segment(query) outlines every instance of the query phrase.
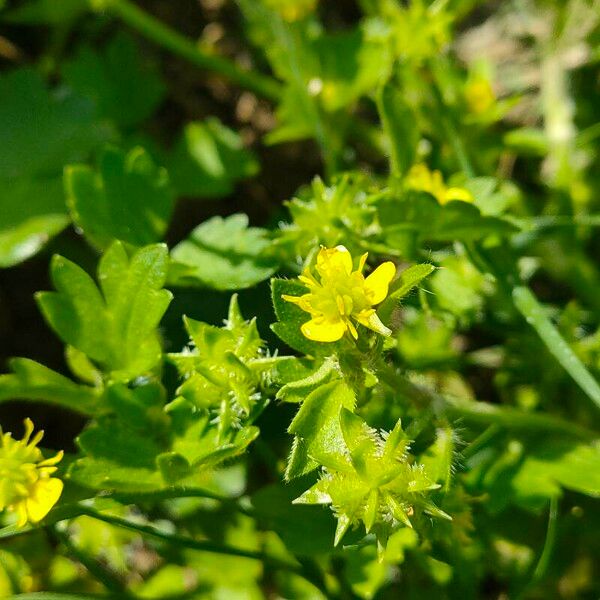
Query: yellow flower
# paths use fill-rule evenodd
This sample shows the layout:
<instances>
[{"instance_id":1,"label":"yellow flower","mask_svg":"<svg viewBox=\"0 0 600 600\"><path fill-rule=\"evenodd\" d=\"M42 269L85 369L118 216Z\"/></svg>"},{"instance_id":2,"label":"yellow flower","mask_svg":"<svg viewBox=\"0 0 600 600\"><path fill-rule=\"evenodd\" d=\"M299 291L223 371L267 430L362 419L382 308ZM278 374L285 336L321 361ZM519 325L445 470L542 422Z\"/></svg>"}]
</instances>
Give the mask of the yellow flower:
<instances>
[{"instance_id":1,"label":"yellow flower","mask_svg":"<svg viewBox=\"0 0 600 600\"><path fill-rule=\"evenodd\" d=\"M493 88L488 80L482 77L474 78L465 85L464 92L465 99L471 112L477 115L480 115L488 111L494 104L496 99Z\"/></svg>"},{"instance_id":2,"label":"yellow flower","mask_svg":"<svg viewBox=\"0 0 600 600\"><path fill-rule=\"evenodd\" d=\"M50 477L57 469L56 465L63 457L62 450L51 458L45 459L37 445L43 437L43 431L38 432L30 441L34 426L30 419L25 419L25 434L22 440L14 440L11 433L3 433L0 427L0 510L8 509L16 513L18 518L17 525L22 527L28 522L35 523L43 519L58 500L62 492L63 484L60 479Z\"/></svg>"},{"instance_id":3,"label":"yellow flower","mask_svg":"<svg viewBox=\"0 0 600 600\"><path fill-rule=\"evenodd\" d=\"M298 305L301 309L311 314L312 318L300 327L304 336L311 340L321 342L333 342L339 340L347 330L356 339L358 335L353 320L387 337L391 332L381 321L372 307L383 301L388 293L388 287L396 272L395 265L391 262L385 262L366 278L362 273L368 253L361 256L357 270L353 272L353 262L350 252L342 245L330 249L322 247L317 257L316 268L320 281L307 268L298 279L308 287L309 293L301 296L282 295L283 299Z\"/></svg>"},{"instance_id":4,"label":"yellow flower","mask_svg":"<svg viewBox=\"0 0 600 600\"><path fill-rule=\"evenodd\" d=\"M462 188L454 187L449 188L445 185L441 172L437 170L431 171L425 164L417 164L412 167L408 173L405 180L405 184L408 189L427 192L434 196L438 201L442 205L454 200L469 202L473 202L474 200L470 192Z\"/></svg>"}]
</instances>

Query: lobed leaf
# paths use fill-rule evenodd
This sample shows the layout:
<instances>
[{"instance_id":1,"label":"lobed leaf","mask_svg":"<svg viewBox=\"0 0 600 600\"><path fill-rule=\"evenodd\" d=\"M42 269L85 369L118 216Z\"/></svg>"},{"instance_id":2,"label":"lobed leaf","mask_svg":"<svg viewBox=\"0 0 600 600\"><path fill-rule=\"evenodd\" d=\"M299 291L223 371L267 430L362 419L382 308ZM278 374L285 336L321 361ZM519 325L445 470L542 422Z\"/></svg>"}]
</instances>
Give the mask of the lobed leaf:
<instances>
[{"instance_id":1,"label":"lobed leaf","mask_svg":"<svg viewBox=\"0 0 600 600\"><path fill-rule=\"evenodd\" d=\"M161 359L162 353L156 329L172 298L170 293L162 288L167 277L168 255L165 245L148 246L139 250L129 259L122 244L116 241L104 255L98 268L98 276L102 289L102 293L88 274L72 262L57 255L52 259L51 274L57 292L39 292L36 297L43 314L49 324L64 342L81 351L98 364L115 379L130 380L151 370Z\"/></svg>"},{"instance_id":2,"label":"lobed leaf","mask_svg":"<svg viewBox=\"0 0 600 600\"><path fill-rule=\"evenodd\" d=\"M236 214L226 218L214 217L195 228L190 237L177 245L172 251L173 264L169 274L169 279L172 285L181 286L187 285L213 288L219 290L235 290L250 287L268 278L277 269L273 259L266 256L269 243L264 229L248 227L248 217L244 214Z\"/></svg>"},{"instance_id":3,"label":"lobed leaf","mask_svg":"<svg viewBox=\"0 0 600 600\"><path fill-rule=\"evenodd\" d=\"M83 231L87 239L101 249L106 248L114 239L140 246L160 240L166 230L173 207L174 199L165 170L156 166L143 148L136 148L127 153L109 148L104 151L100 159L97 173L89 166L71 165L66 168L64 180L67 202L73 220Z\"/></svg>"}]
</instances>

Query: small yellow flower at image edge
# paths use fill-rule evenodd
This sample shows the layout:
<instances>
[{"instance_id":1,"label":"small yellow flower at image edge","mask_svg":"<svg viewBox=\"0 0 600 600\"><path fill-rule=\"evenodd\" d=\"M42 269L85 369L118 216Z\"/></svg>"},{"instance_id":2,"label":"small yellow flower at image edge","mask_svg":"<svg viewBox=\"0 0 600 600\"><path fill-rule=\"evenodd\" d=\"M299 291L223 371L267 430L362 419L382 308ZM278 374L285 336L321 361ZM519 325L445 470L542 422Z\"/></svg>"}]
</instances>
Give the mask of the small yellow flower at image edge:
<instances>
[{"instance_id":1,"label":"small yellow flower at image edge","mask_svg":"<svg viewBox=\"0 0 600 600\"><path fill-rule=\"evenodd\" d=\"M354 321L386 337L391 334L391 330L382 323L373 307L383 301L388 294L389 285L397 272L394 263L389 261L382 264L366 277L362 274L367 258L367 253L361 255L357 269L353 271L353 260L349 251L343 245L332 248L321 248L317 256L315 268L319 281L308 267L298 278L308 289L308 293L301 296L282 295L283 299L297 305L304 311L311 315L311 319L301 326L302 334L310 340L320 342L334 342L340 340L347 331L357 340L358 334Z\"/></svg>"},{"instance_id":2,"label":"small yellow flower at image edge","mask_svg":"<svg viewBox=\"0 0 600 600\"><path fill-rule=\"evenodd\" d=\"M24 419L25 433L22 440L14 440L10 432L4 433L0 427L0 511L7 509L17 514L17 524L20 528L28 523L36 523L43 519L58 500L62 492L63 484L61 480L50 476L57 470L56 464L63 458L62 450L50 458L44 459L41 450L37 447L43 436L43 430L31 437L35 427L30 419Z\"/></svg>"}]
</instances>

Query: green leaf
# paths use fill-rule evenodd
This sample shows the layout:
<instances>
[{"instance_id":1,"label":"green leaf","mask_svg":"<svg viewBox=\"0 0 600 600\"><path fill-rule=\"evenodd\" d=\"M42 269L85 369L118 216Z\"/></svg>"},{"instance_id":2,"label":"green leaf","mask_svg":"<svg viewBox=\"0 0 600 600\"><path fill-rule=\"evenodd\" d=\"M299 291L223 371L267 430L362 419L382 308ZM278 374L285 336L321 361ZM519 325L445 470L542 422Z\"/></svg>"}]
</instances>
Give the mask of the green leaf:
<instances>
[{"instance_id":1,"label":"green leaf","mask_svg":"<svg viewBox=\"0 0 600 600\"><path fill-rule=\"evenodd\" d=\"M398 278L398 279L393 282L390 288L389 296L395 300L399 300L403 298L435 270L435 266L430 264L416 264L418 265L413 265L402 272Z\"/></svg>"},{"instance_id":2,"label":"green leaf","mask_svg":"<svg viewBox=\"0 0 600 600\"><path fill-rule=\"evenodd\" d=\"M388 138L390 161L390 171L396 177L400 177L406 174L415 161L418 142L420 137L415 116L406 102L402 91L393 85L388 83L380 89L377 98L378 109L384 130Z\"/></svg>"},{"instance_id":3,"label":"green leaf","mask_svg":"<svg viewBox=\"0 0 600 600\"><path fill-rule=\"evenodd\" d=\"M319 96L325 109L334 112L348 106L364 95L369 95L388 76L392 60L389 44L384 40L369 32L367 28L320 35L313 44L315 53L319 57L320 69L314 76L322 80L322 89Z\"/></svg>"},{"instance_id":4,"label":"green leaf","mask_svg":"<svg viewBox=\"0 0 600 600\"><path fill-rule=\"evenodd\" d=\"M550 352L594 403L600 409L600 386L596 380L574 352L548 317L543 307L531 291L525 286L517 286L512 291L512 295L515 306L527 321L536 331Z\"/></svg>"},{"instance_id":5,"label":"green leaf","mask_svg":"<svg viewBox=\"0 0 600 600\"><path fill-rule=\"evenodd\" d=\"M94 415L98 409L100 390L83 385L79 385L50 369L34 361L24 358L12 358L9 364L14 374L0 375L0 403L16 399L40 401L60 406L85 415Z\"/></svg>"},{"instance_id":6,"label":"green leaf","mask_svg":"<svg viewBox=\"0 0 600 600\"><path fill-rule=\"evenodd\" d=\"M135 431L142 434L152 431L153 436L163 436L167 432L168 418L163 411L166 401L166 391L160 383L150 382L140 386L132 388L125 384L112 384L108 386L105 395L106 406L122 423L126 423Z\"/></svg>"},{"instance_id":7,"label":"green leaf","mask_svg":"<svg viewBox=\"0 0 600 600\"><path fill-rule=\"evenodd\" d=\"M483 449L468 460L467 482L477 491L485 490L491 496L487 508L493 512L499 512L512 502L529 509L538 510L544 507L549 499L561 496L564 488L594 497L600 497L600 447L597 441L590 444L583 443L573 438L561 436L547 437L522 441L511 439L502 447L497 446Z\"/></svg>"},{"instance_id":8,"label":"green leaf","mask_svg":"<svg viewBox=\"0 0 600 600\"><path fill-rule=\"evenodd\" d=\"M48 179L31 179L25 178L0 180L0 203L2 207L0 214L0 268L11 267L29 258L41 250L50 239L62 231L70 222L64 203L60 176Z\"/></svg>"},{"instance_id":9,"label":"green leaf","mask_svg":"<svg viewBox=\"0 0 600 600\"><path fill-rule=\"evenodd\" d=\"M172 251L173 264L168 278L172 285L186 285L208 287L219 290L234 290L250 287L266 279L276 270L276 266L271 258L266 256L266 252L270 245L265 229L248 227L248 217L244 214L236 214L226 218L214 217L203 223L192 232L189 238L176 246Z\"/></svg>"},{"instance_id":10,"label":"green leaf","mask_svg":"<svg viewBox=\"0 0 600 600\"><path fill-rule=\"evenodd\" d=\"M156 69L152 68L135 42L129 35L119 32L100 53L92 48L85 47L78 52L75 58L63 65L62 72L65 79L76 92L93 100L97 105L101 115L110 119L122 128L132 128L150 117L160 104L165 95L165 86Z\"/></svg>"},{"instance_id":11,"label":"green leaf","mask_svg":"<svg viewBox=\"0 0 600 600\"><path fill-rule=\"evenodd\" d=\"M160 240L166 230L172 210L174 199L165 170L156 166L143 148L135 148L126 154L118 149L106 149L100 159L98 173L88 166L72 165L65 168L65 186L67 201L73 220L83 231L87 239L102 249L116 239L140 246Z\"/></svg>"},{"instance_id":12,"label":"green leaf","mask_svg":"<svg viewBox=\"0 0 600 600\"><path fill-rule=\"evenodd\" d=\"M483 309L486 292L490 293L493 289L488 277L477 270L465 256L449 256L440 261L440 267L432 277L430 281L430 289L435 295L435 301L436 305L464 320L472 318Z\"/></svg>"},{"instance_id":13,"label":"green leaf","mask_svg":"<svg viewBox=\"0 0 600 600\"><path fill-rule=\"evenodd\" d=\"M147 464L140 465L133 461L127 460L127 455L139 454L152 449L141 436L135 437L126 432L125 436L131 445L116 446L111 453L109 447L119 444L123 441L118 437L114 427L110 427L100 434L95 434L95 439L85 439L86 451L94 455L82 458L72 464L68 473L69 479L84 487L100 490L110 490L128 492L147 492L162 489L164 484L161 474L153 464L157 454L152 455L152 461L148 460ZM151 459L150 454L146 458Z\"/></svg>"},{"instance_id":14,"label":"green leaf","mask_svg":"<svg viewBox=\"0 0 600 600\"><path fill-rule=\"evenodd\" d=\"M441 206L433 196L423 192L409 192L398 198L384 198L377 203L379 218L386 241L392 247L398 245L397 238L403 239L409 233L421 241L471 241L481 239L493 234L507 236L519 230L510 222L497 217L483 216L474 205L461 201L453 201Z\"/></svg>"},{"instance_id":15,"label":"green leaf","mask_svg":"<svg viewBox=\"0 0 600 600\"><path fill-rule=\"evenodd\" d=\"M86 159L92 150L112 136L112 131L95 120L95 109L90 101L60 89L50 92L39 75L31 69L18 69L0 77L0 96L2 103L0 114L0 138L3 142L0 148L0 179L47 177L60 175L65 164Z\"/></svg>"},{"instance_id":16,"label":"green leaf","mask_svg":"<svg viewBox=\"0 0 600 600\"><path fill-rule=\"evenodd\" d=\"M278 400L291 403L300 403L304 401L310 393L323 384L328 382L332 379L338 379L342 377L339 371L339 366L335 360L331 357L324 360L322 364L318 368L305 377L292 381L281 387L276 396Z\"/></svg>"},{"instance_id":17,"label":"green leaf","mask_svg":"<svg viewBox=\"0 0 600 600\"><path fill-rule=\"evenodd\" d=\"M351 586L354 593L359 597L368 600L374 597L380 587L386 583L388 567L384 561L378 559L377 550L373 545L362 547L354 547L347 549L345 553L346 561L344 567L344 575L346 579Z\"/></svg>"},{"instance_id":18,"label":"green leaf","mask_svg":"<svg viewBox=\"0 0 600 600\"><path fill-rule=\"evenodd\" d=\"M36 297L46 320L64 342L81 351L98 364L115 379L129 380L148 372L161 360L162 354L157 331L157 327L172 298L170 292L162 289L166 278L168 259L166 246L158 244L140 249L129 259L121 243L116 241L105 254L99 264L98 277L103 293L96 286L91 277L75 264L60 256L55 256L52 261L51 274L57 292L39 292Z\"/></svg>"},{"instance_id":19,"label":"green leaf","mask_svg":"<svg viewBox=\"0 0 600 600\"><path fill-rule=\"evenodd\" d=\"M252 502L259 520L263 521L276 531L290 552L300 556L311 556L331 552L335 528L335 521L331 512L319 506L292 505L292 500L298 496L306 486L305 482L300 480L286 485L275 484L262 488L252 496Z\"/></svg>"},{"instance_id":20,"label":"green leaf","mask_svg":"<svg viewBox=\"0 0 600 600\"><path fill-rule=\"evenodd\" d=\"M543 496L545 491L550 496L559 495L561 487L594 497L600 497L600 446L597 442L591 445L576 442L568 439L560 439L549 442L545 440L537 444L532 450L527 453L525 458L512 482L518 499Z\"/></svg>"},{"instance_id":21,"label":"green leaf","mask_svg":"<svg viewBox=\"0 0 600 600\"><path fill-rule=\"evenodd\" d=\"M349 463L346 454L346 446L340 425L340 412L343 407L353 411L356 400L353 392L343 381L334 381L321 385L308 396L290 425L288 431L298 436L304 440L308 456L323 465L339 470L345 470L349 468Z\"/></svg>"},{"instance_id":22,"label":"green leaf","mask_svg":"<svg viewBox=\"0 0 600 600\"><path fill-rule=\"evenodd\" d=\"M227 460L235 457L243 453L259 434L258 428L251 426L245 426L240 429L223 431L219 425L212 423L207 411L199 410L190 402L182 398L177 398L166 407L167 412L171 419L171 450L187 461L191 468L190 475L198 474L202 469L212 468ZM162 460L173 460L170 456ZM181 464L181 459L175 459Z\"/></svg>"},{"instance_id":23,"label":"green leaf","mask_svg":"<svg viewBox=\"0 0 600 600\"><path fill-rule=\"evenodd\" d=\"M0 155L0 267L13 266L35 254L54 236L64 229L69 223L61 182L62 169L66 162L85 159L93 149L113 135L107 127L96 122L94 108L88 101L65 91L49 92L39 74L27 69L19 69L0 77L0 137L3 141Z\"/></svg>"},{"instance_id":24,"label":"green leaf","mask_svg":"<svg viewBox=\"0 0 600 600\"><path fill-rule=\"evenodd\" d=\"M231 194L237 181L256 175L259 169L259 163L251 152L245 148L239 135L215 118L210 118L203 122L193 122L186 125L179 141L167 160L167 166L174 186L180 196L215 198Z\"/></svg>"},{"instance_id":25,"label":"green leaf","mask_svg":"<svg viewBox=\"0 0 600 600\"><path fill-rule=\"evenodd\" d=\"M292 446L287 462L284 477L286 482L305 475L311 472L319 466L319 463L308 455L308 446L306 441L296 435L293 439Z\"/></svg>"}]
</instances>

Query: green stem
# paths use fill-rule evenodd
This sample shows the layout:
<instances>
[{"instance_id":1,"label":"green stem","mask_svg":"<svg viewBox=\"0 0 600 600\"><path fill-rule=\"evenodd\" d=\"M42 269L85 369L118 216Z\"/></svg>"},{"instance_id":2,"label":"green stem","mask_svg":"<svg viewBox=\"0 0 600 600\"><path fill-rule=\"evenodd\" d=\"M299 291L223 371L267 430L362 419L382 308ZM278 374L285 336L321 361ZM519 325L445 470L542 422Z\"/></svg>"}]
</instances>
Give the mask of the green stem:
<instances>
[{"instance_id":1,"label":"green stem","mask_svg":"<svg viewBox=\"0 0 600 600\"><path fill-rule=\"evenodd\" d=\"M108 591L116 594L121 598L125 599L131 597L127 591L122 581L114 574L100 563L73 544L67 532L60 527L54 527L53 532L55 536L63 545L68 553L88 571L92 577L102 584Z\"/></svg>"},{"instance_id":2,"label":"green stem","mask_svg":"<svg viewBox=\"0 0 600 600\"><path fill-rule=\"evenodd\" d=\"M444 412L467 421L476 422L484 424L495 424L500 425L507 429L522 430L535 430L548 432L552 431L569 435L591 441L598 438L598 434L575 424L557 417L543 413L531 413L508 407L495 405L485 402L475 402L443 397L444 404L443 408Z\"/></svg>"},{"instance_id":3,"label":"green stem","mask_svg":"<svg viewBox=\"0 0 600 600\"><path fill-rule=\"evenodd\" d=\"M106 9L141 34L149 39L201 68L221 75L242 87L270 100L279 100L283 89L276 80L258 73L244 70L229 60L201 49L190 40L165 25L141 9L129 0L91 0L92 5L97 5L101 9Z\"/></svg>"},{"instance_id":4,"label":"green stem","mask_svg":"<svg viewBox=\"0 0 600 600\"><path fill-rule=\"evenodd\" d=\"M321 586L321 581L315 579L310 573L306 573L302 566L294 562L289 562L260 551L247 550L225 544L221 544L206 540L198 540L177 534L169 533L149 524L136 523L120 517L104 514L88 507L84 507L80 513L112 525L133 531L162 540L177 546L208 552L258 560L271 568L291 572L302 577L326 593Z\"/></svg>"},{"instance_id":5,"label":"green stem","mask_svg":"<svg viewBox=\"0 0 600 600\"><path fill-rule=\"evenodd\" d=\"M119 502L126 504L137 504L145 502L156 502L173 499L182 498L205 498L218 501L239 513L248 516L253 517L254 513L251 509L240 504L239 498L233 498L221 495L204 489L196 488L188 488L184 486L180 486L154 492L138 493L134 494L122 493L115 493L112 497Z\"/></svg>"},{"instance_id":6,"label":"green stem","mask_svg":"<svg viewBox=\"0 0 600 600\"><path fill-rule=\"evenodd\" d=\"M498 424L495 423L490 425L461 452L463 458L466 459L475 454L481 449L488 445L502 430Z\"/></svg>"},{"instance_id":7,"label":"green stem","mask_svg":"<svg viewBox=\"0 0 600 600\"><path fill-rule=\"evenodd\" d=\"M558 496L553 496L550 500L549 514L547 532L543 550L532 577L532 585L542 580L546 575L556 540L558 517Z\"/></svg>"},{"instance_id":8,"label":"green stem","mask_svg":"<svg viewBox=\"0 0 600 600\"><path fill-rule=\"evenodd\" d=\"M558 517L558 496L553 496L550 500L547 531L543 548L540 557L534 570L531 579L525 587L517 596L517 600L526 596L528 591L544 579L547 573L554 548L556 544Z\"/></svg>"},{"instance_id":9,"label":"green stem","mask_svg":"<svg viewBox=\"0 0 600 600\"><path fill-rule=\"evenodd\" d=\"M384 382L397 392L410 398L422 411L431 408L439 415L446 415L467 421L489 425L498 425L508 429L534 431L552 431L577 437L586 440L593 440L598 438L598 434L578 425L554 416L543 413L529 413L510 407L494 405L489 403L466 400L441 395L425 387L415 384L390 368L380 370L378 374Z\"/></svg>"},{"instance_id":10,"label":"green stem","mask_svg":"<svg viewBox=\"0 0 600 600\"><path fill-rule=\"evenodd\" d=\"M88 507L82 507L81 514L107 523L112 525L161 539L175 545L202 551L254 559L262 561L278 568L289 569L296 569L295 565L268 556L263 553L239 548L206 540L197 540L176 534L166 532L152 525L134 522L117 516L105 514Z\"/></svg>"},{"instance_id":11,"label":"green stem","mask_svg":"<svg viewBox=\"0 0 600 600\"><path fill-rule=\"evenodd\" d=\"M550 352L594 403L600 408L600 386L550 320L541 304L529 289L524 286L515 286L512 291L513 302L521 314L536 331Z\"/></svg>"}]
</instances>

